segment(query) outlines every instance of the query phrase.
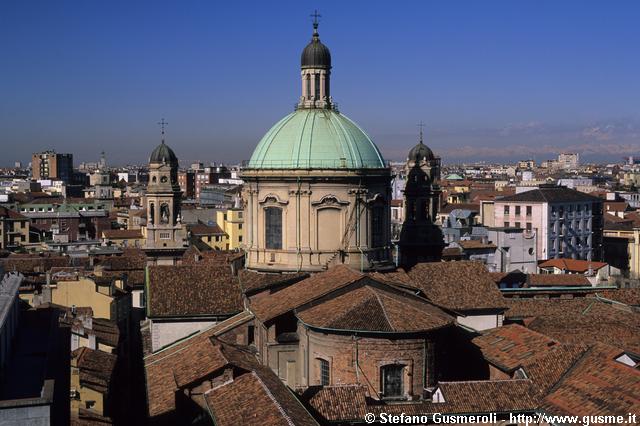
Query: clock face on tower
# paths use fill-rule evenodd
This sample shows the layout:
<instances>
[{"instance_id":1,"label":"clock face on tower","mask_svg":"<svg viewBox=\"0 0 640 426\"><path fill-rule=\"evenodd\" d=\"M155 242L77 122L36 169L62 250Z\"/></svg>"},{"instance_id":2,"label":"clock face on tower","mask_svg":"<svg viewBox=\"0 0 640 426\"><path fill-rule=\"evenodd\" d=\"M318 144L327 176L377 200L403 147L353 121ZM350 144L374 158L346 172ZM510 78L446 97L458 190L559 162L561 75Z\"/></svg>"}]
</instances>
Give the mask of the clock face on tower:
<instances>
[{"instance_id":1,"label":"clock face on tower","mask_svg":"<svg viewBox=\"0 0 640 426\"><path fill-rule=\"evenodd\" d=\"M162 176L160 180L162 184L163 183L166 183L168 179L167 178L166 176Z\"/></svg>"}]
</instances>

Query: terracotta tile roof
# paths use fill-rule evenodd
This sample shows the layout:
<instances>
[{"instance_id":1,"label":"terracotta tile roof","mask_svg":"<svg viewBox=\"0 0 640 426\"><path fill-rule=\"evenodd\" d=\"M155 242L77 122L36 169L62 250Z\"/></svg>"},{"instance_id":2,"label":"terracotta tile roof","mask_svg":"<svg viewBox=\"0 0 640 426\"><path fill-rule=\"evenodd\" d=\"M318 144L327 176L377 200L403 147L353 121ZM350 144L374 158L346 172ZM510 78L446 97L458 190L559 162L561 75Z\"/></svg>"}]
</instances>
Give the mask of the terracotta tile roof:
<instances>
[{"instance_id":1,"label":"terracotta tile roof","mask_svg":"<svg viewBox=\"0 0 640 426\"><path fill-rule=\"evenodd\" d=\"M562 286L591 286L590 282L586 276L581 274L528 274L525 286L526 287Z\"/></svg>"},{"instance_id":2,"label":"terracotta tile roof","mask_svg":"<svg viewBox=\"0 0 640 426\"><path fill-rule=\"evenodd\" d=\"M640 306L640 288L623 288L625 289L607 290L597 293L602 297L632 306Z\"/></svg>"},{"instance_id":3,"label":"terracotta tile roof","mask_svg":"<svg viewBox=\"0 0 640 426\"><path fill-rule=\"evenodd\" d=\"M496 249L497 245L490 243L485 243L480 240L462 240L457 243L465 250L480 249Z\"/></svg>"},{"instance_id":4,"label":"terracotta tile roof","mask_svg":"<svg viewBox=\"0 0 640 426\"><path fill-rule=\"evenodd\" d=\"M451 382L440 382L437 386L442 392L446 403L432 404L436 409L439 405L443 405L443 411L460 413L493 412L499 413L503 412L531 410L537 407L538 400L534 386L530 380L516 379L512 380L498 380Z\"/></svg>"},{"instance_id":5,"label":"terracotta tile roof","mask_svg":"<svg viewBox=\"0 0 640 426\"><path fill-rule=\"evenodd\" d=\"M322 302L298 313L297 316L306 324L317 327L333 329L367 331L394 332L416 332L434 330L452 324L455 319L443 311L427 302L416 297L390 289L386 290L366 285L347 292L330 300Z\"/></svg>"},{"instance_id":6,"label":"terracotta tile roof","mask_svg":"<svg viewBox=\"0 0 640 426\"><path fill-rule=\"evenodd\" d=\"M38 255L21 255L11 254L10 256L1 260L2 263L6 272L15 271L25 274L36 273L34 272L44 273L48 271L53 267L66 267L71 266L71 258L67 256L51 255L46 255L42 256Z\"/></svg>"},{"instance_id":7,"label":"terracotta tile roof","mask_svg":"<svg viewBox=\"0 0 640 426\"><path fill-rule=\"evenodd\" d=\"M485 359L502 370L510 372L520 367L526 362L536 358L546 353L559 343L556 340L516 324L512 324L484 331L481 335L473 339L473 343L480 348Z\"/></svg>"},{"instance_id":8,"label":"terracotta tile roof","mask_svg":"<svg viewBox=\"0 0 640 426\"><path fill-rule=\"evenodd\" d=\"M90 409L80 408L78 416L71 416L70 421L70 426L88 426L111 425L112 423L112 419L106 416L102 416Z\"/></svg>"},{"instance_id":9,"label":"terracotta tile roof","mask_svg":"<svg viewBox=\"0 0 640 426\"><path fill-rule=\"evenodd\" d=\"M526 360L523 364L523 368L527 377L532 380L539 395L546 395L549 390L558 383L569 369L580 359L587 349L587 345L577 345L557 344L547 351L532 359Z\"/></svg>"},{"instance_id":10,"label":"terracotta tile roof","mask_svg":"<svg viewBox=\"0 0 640 426\"><path fill-rule=\"evenodd\" d=\"M365 275L353 270L346 266L341 265L330 269L326 272L318 273L306 279L296 283L265 298L253 300L250 307L251 311L263 322L267 321L292 310L304 304L352 283L361 279L365 278Z\"/></svg>"},{"instance_id":11,"label":"terracotta tile roof","mask_svg":"<svg viewBox=\"0 0 640 426\"><path fill-rule=\"evenodd\" d=\"M0 217L1 219L22 220L28 220L28 218L17 212L13 210L7 208L3 206L0 206Z\"/></svg>"},{"instance_id":12,"label":"terracotta tile roof","mask_svg":"<svg viewBox=\"0 0 640 426\"><path fill-rule=\"evenodd\" d=\"M143 237L141 230L137 230L131 229L133 230L123 229L111 229L107 230L103 230L102 233L103 238L110 239L142 239Z\"/></svg>"},{"instance_id":13,"label":"terracotta tile roof","mask_svg":"<svg viewBox=\"0 0 640 426\"><path fill-rule=\"evenodd\" d=\"M285 286L302 280L310 277L309 273L268 273L258 272L246 269L241 269L238 274L240 285L245 293L254 293L263 289Z\"/></svg>"},{"instance_id":14,"label":"terracotta tile roof","mask_svg":"<svg viewBox=\"0 0 640 426\"><path fill-rule=\"evenodd\" d=\"M219 265L204 263L194 267L190 265L168 266L149 266L148 271L148 316L156 317L204 316L202 315L217 316L233 315L243 310L242 294L237 277L232 275L229 265Z\"/></svg>"},{"instance_id":15,"label":"terracotta tile roof","mask_svg":"<svg viewBox=\"0 0 640 426\"><path fill-rule=\"evenodd\" d=\"M268 367L256 365L255 370L241 375L232 381L214 389L206 393L205 398L215 424L221 426L252 425L277 426L317 426L318 424L281 380Z\"/></svg>"},{"instance_id":16,"label":"terracotta tile roof","mask_svg":"<svg viewBox=\"0 0 640 426\"><path fill-rule=\"evenodd\" d=\"M441 262L421 263L414 266L408 273L415 287L421 290L429 300L439 306L456 311L483 309L501 309L507 306L507 303L498 289L495 283L482 263L470 261L458 261L454 262Z\"/></svg>"},{"instance_id":17,"label":"terracotta tile roof","mask_svg":"<svg viewBox=\"0 0 640 426\"><path fill-rule=\"evenodd\" d=\"M340 421L345 422L351 420L361 422L367 412L367 403L368 395L365 385L353 384L351 385L317 386L312 386L305 390L302 396L303 399L326 420L331 421Z\"/></svg>"},{"instance_id":18,"label":"terracotta tile roof","mask_svg":"<svg viewBox=\"0 0 640 426\"><path fill-rule=\"evenodd\" d=\"M102 318L92 318L92 329L95 334L97 339L99 343L103 343L116 348L119 342L120 334L119 329L116 322Z\"/></svg>"},{"instance_id":19,"label":"terracotta tile roof","mask_svg":"<svg viewBox=\"0 0 640 426\"><path fill-rule=\"evenodd\" d=\"M614 360L623 353L621 349L601 344L597 344L588 350L585 354L543 400L541 408L547 413L562 415L622 415L626 417L628 413L640 413L640 370Z\"/></svg>"},{"instance_id":20,"label":"terracotta tile roof","mask_svg":"<svg viewBox=\"0 0 640 426\"><path fill-rule=\"evenodd\" d=\"M77 360L77 365L80 371L80 381L81 385L92 389L104 394L108 392L118 356L98 350L94 350L86 347L82 347L75 350L71 353L72 358Z\"/></svg>"},{"instance_id":21,"label":"terracotta tile roof","mask_svg":"<svg viewBox=\"0 0 640 426\"><path fill-rule=\"evenodd\" d=\"M523 321L527 327L553 338L561 342L571 344L590 344L600 342L612 344L625 349L640 353L640 313L634 312L629 307L628 309L593 298L580 298L566 299L556 298L546 299L524 298L507 299L510 308L505 315L505 321Z\"/></svg>"},{"instance_id":22,"label":"terracotta tile roof","mask_svg":"<svg viewBox=\"0 0 640 426\"><path fill-rule=\"evenodd\" d=\"M175 393L178 387L174 370L180 371L179 376L182 383L186 382L202 371L208 374L214 369L219 367L220 351L214 355L206 355L203 367L198 366L200 360L196 357L203 348L212 347L210 340L214 335L223 337L225 333L240 325L252 320L253 316L246 311L215 325L144 358L148 409L151 417L159 416L174 411L176 407L175 402Z\"/></svg>"},{"instance_id":23,"label":"terracotta tile roof","mask_svg":"<svg viewBox=\"0 0 640 426\"><path fill-rule=\"evenodd\" d=\"M189 226L189 231L195 236L223 235L227 234L216 224L210 225L199 223Z\"/></svg>"},{"instance_id":24,"label":"terracotta tile roof","mask_svg":"<svg viewBox=\"0 0 640 426\"><path fill-rule=\"evenodd\" d=\"M95 265L96 264L102 265L105 269L113 271L145 270L146 265L146 256L143 250L136 248L124 248L121 255L107 256L100 256L96 257Z\"/></svg>"},{"instance_id":25,"label":"terracotta tile roof","mask_svg":"<svg viewBox=\"0 0 640 426\"><path fill-rule=\"evenodd\" d=\"M594 272L608 265L608 263L593 261L559 258L557 259L549 259L538 264L538 268L550 268L554 267L568 272L579 273L586 273L591 268Z\"/></svg>"}]
</instances>

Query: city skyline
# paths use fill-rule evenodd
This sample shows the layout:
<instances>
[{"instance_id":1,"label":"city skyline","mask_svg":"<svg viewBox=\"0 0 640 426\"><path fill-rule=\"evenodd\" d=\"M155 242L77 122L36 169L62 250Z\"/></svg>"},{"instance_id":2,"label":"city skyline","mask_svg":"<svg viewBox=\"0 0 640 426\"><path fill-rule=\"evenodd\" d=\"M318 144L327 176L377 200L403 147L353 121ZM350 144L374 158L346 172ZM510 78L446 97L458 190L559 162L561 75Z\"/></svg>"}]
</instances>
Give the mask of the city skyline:
<instances>
[{"instance_id":1,"label":"city skyline","mask_svg":"<svg viewBox=\"0 0 640 426\"><path fill-rule=\"evenodd\" d=\"M5 146L16 147L1 162L0 167L28 161L32 153L48 149L74 153L76 163L97 160L103 149L113 164L145 163L148 152L160 139L159 119L168 120L167 137L184 164L199 160L235 163L248 159L252 149L277 118L293 109L299 90L299 52L311 36L310 14L316 6L321 12L320 35L331 49L337 65L333 70L334 99L345 113L358 122L377 144L387 160L401 160L417 139L417 122L426 122L425 140L447 163L477 160L511 161L525 157L547 159L562 151L577 151L584 159L609 161L640 152L640 114L634 101L640 93L636 77L640 61L632 52L640 37L633 24L640 8L631 2L617 4L532 2L516 5L506 2L449 4L412 2L391 10L384 2L367 3L367 8L328 2L321 5L292 3L236 5L117 4L113 7L68 2L60 6L13 3L3 5L1 37L7 48L7 65L0 72L5 102L0 102L0 125Z\"/></svg>"}]
</instances>

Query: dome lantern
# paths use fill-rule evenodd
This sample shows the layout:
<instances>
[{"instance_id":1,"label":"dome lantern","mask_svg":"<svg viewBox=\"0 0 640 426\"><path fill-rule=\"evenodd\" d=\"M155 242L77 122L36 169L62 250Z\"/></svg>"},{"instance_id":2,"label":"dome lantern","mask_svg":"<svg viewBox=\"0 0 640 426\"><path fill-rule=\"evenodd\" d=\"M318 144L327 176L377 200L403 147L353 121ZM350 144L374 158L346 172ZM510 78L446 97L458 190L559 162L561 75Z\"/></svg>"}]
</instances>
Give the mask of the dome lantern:
<instances>
[{"instance_id":1,"label":"dome lantern","mask_svg":"<svg viewBox=\"0 0 640 426\"><path fill-rule=\"evenodd\" d=\"M320 15L316 12L310 16L314 17L312 39L302 52L301 57L301 65L302 93L297 108L324 108L329 109L333 108L332 101L330 94L330 83L331 55L329 49L320 40L318 32L318 18Z\"/></svg>"}]
</instances>

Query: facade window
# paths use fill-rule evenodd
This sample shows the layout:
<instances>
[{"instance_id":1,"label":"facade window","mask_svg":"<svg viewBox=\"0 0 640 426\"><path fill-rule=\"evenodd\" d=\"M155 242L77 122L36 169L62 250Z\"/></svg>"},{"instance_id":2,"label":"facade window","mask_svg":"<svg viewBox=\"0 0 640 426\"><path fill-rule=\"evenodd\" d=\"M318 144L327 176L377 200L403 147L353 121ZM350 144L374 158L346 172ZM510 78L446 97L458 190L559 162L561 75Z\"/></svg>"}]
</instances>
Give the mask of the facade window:
<instances>
[{"instance_id":1,"label":"facade window","mask_svg":"<svg viewBox=\"0 0 640 426\"><path fill-rule=\"evenodd\" d=\"M403 377L404 365L393 364L395 365L388 365L381 368L381 384L382 396L386 398L397 398L403 396Z\"/></svg>"},{"instance_id":2,"label":"facade window","mask_svg":"<svg viewBox=\"0 0 640 426\"><path fill-rule=\"evenodd\" d=\"M330 385L330 366L329 361L322 359L318 359L319 364L320 382L321 385L326 386Z\"/></svg>"},{"instance_id":3,"label":"facade window","mask_svg":"<svg viewBox=\"0 0 640 426\"><path fill-rule=\"evenodd\" d=\"M521 228L521 223L519 222L515 222L515 228Z\"/></svg>"},{"instance_id":4,"label":"facade window","mask_svg":"<svg viewBox=\"0 0 640 426\"><path fill-rule=\"evenodd\" d=\"M526 229L527 231L531 231L532 229L532 224L531 222L527 222L526 225Z\"/></svg>"},{"instance_id":5,"label":"facade window","mask_svg":"<svg viewBox=\"0 0 640 426\"><path fill-rule=\"evenodd\" d=\"M516 216L517 216L521 215L521 206L515 206L515 212Z\"/></svg>"},{"instance_id":6,"label":"facade window","mask_svg":"<svg viewBox=\"0 0 640 426\"><path fill-rule=\"evenodd\" d=\"M266 249L282 249L282 209L274 207L268 207L264 209L265 215L265 231Z\"/></svg>"},{"instance_id":7,"label":"facade window","mask_svg":"<svg viewBox=\"0 0 640 426\"><path fill-rule=\"evenodd\" d=\"M241 242L243 241L243 237L241 236L242 235L238 236L238 241Z\"/></svg>"},{"instance_id":8,"label":"facade window","mask_svg":"<svg viewBox=\"0 0 640 426\"><path fill-rule=\"evenodd\" d=\"M532 214L532 206L526 206L526 214L527 216L531 216Z\"/></svg>"},{"instance_id":9,"label":"facade window","mask_svg":"<svg viewBox=\"0 0 640 426\"><path fill-rule=\"evenodd\" d=\"M504 207L504 214L507 215L509 214L509 207L510 206L506 205Z\"/></svg>"},{"instance_id":10,"label":"facade window","mask_svg":"<svg viewBox=\"0 0 640 426\"><path fill-rule=\"evenodd\" d=\"M241 224L240 225L239 223L238 228L240 231L243 227L243 225Z\"/></svg>"},{"instance_id":11,"label":"facade window","mask_svg":"<svg viewBox=\"0 0 640 426\"><path fill-rule=\"evenodd\" d=\"M170 233L166 233L162 232L159 235L160 239L170 239Z\"/></svg>"},{"instance_id":12,"label":"facade window","mask_svg":"<svg viewBox=\"0 0 640 426\"><path fill-rule=\"evenodd\" d=\"M504 222L504 227L506 228L510 227L510 223L507 221Z\"/></svg>"}]
</instances>

